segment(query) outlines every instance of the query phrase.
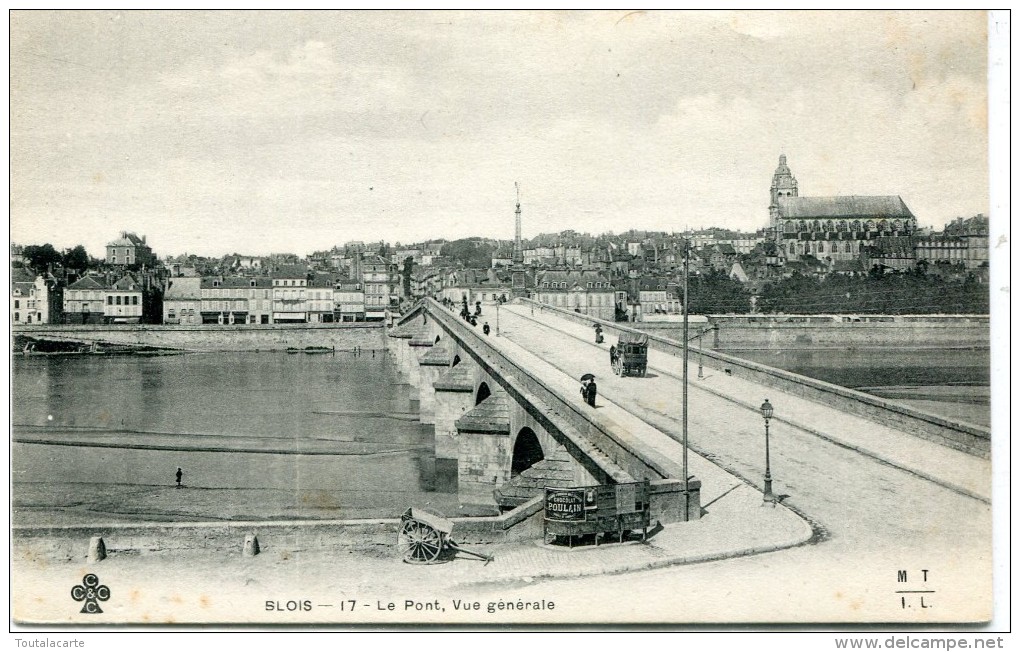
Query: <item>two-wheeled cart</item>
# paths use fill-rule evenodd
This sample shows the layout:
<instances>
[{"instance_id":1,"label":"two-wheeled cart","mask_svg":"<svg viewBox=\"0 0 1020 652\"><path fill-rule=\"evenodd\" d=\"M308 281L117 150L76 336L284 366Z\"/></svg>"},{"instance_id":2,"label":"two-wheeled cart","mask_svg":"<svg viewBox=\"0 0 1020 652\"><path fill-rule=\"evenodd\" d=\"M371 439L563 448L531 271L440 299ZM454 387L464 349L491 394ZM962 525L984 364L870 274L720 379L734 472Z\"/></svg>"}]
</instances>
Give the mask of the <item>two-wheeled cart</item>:
<instances>
[{"instance_id":1,"label":"two-wheeled cart","mask_svg":"<svg viewBox=\"0 0 1020 652\"><path fill-rule=\"evenodd\" d=\"M444 553L455 551L478 557L488 563L493 557L461 548L451 538L454 523L450 520L415 508L409 508L401 516L401 522L398 534L398 548L405 562L415 564L433 564L449 560L449 554L443 559Z\"/></svg>"}]
</instances>

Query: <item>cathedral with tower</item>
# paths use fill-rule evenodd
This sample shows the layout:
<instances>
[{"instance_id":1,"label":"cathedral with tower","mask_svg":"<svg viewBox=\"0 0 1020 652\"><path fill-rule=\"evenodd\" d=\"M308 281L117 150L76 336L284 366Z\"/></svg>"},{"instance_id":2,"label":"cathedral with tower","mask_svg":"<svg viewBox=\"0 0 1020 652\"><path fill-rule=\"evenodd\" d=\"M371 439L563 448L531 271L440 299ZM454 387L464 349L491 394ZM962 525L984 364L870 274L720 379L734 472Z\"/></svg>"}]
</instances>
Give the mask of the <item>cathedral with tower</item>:
<instances>
[{"instance_id":1,"label":"cathedral with tower","mask_svg":"<svg viewBox=\"0 0 1020 652\"><path fill-rule=\"evenodd\" d=\"M834 196L800 197L798 183L787 164L786 155L780 155L779 164L774 173L770 190L768 237L775 242L780 257L789 260L799 260L803 257L812 257L831 264L841 261L858 260L880 237L888 244L888 238L909 237L917 230L917 219L898 195L878 196Z\"/></svg>"}]
</instances>

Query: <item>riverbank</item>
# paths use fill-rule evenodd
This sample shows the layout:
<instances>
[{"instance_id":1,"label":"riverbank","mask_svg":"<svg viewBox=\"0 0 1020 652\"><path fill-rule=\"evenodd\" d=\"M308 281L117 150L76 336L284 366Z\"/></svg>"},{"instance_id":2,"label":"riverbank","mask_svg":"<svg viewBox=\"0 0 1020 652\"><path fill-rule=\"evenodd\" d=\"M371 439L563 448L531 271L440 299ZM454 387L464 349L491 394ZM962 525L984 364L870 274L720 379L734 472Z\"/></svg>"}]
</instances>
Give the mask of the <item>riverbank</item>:
<instances>
[{"instance_id":1,"label":"riverbank","mask_svg":"<svg viewBox=\"0 0 1020 652\"><path fill-rule=\"evenodd\" d=\"M383 322L355 322L349 323L314 324L226 325L205 324L199 325L15 325L12 332L15 338L41 341L122 346L189 351L273 351L284 350L319 351L351 351L358 349L367 352L386 349L385 328Z\"/></svg>"}]
</instances>

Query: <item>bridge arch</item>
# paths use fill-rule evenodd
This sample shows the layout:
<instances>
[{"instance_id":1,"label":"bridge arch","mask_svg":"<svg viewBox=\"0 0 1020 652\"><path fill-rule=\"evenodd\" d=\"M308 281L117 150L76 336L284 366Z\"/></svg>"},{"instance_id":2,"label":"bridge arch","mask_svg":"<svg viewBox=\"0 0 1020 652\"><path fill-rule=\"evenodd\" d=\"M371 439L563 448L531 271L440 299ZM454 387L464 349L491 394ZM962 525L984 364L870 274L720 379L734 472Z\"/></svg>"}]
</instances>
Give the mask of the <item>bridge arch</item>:
<instances>
[{"instance_id":1,"label":"bridge arch","mask_svg":"<svg viewBox=\"0 0 1020 652\"><path fill-rule=\"evenodd\" d=\"M524 427L519 432L514 442L511 466L511 477L519 475L524 471L545 458L538 436L530 427Z\"/></svg>"},{"instance_id":2,"label":"bridge arch","mask_svg":"<svg viewBox=\"0 0 1020 652\"><path fill-rule=\"evenodd\" d=\"M479 404L491 395L491 390L486 382L482 382L479 386L477 390L476 395L475 405Z\"/></svg>"},{"instance_id":3,"label":"bridge arch","mask_svg":"<svg viewBox=\"0 0 1020 652\"><path fill-rule=\"evenodd\" d=\"M461 361L461 359L459 355L455 354L452 362L451 367L454 367L458 365Z\"/></svg>"},{"instance_id":4,"label":"bridge arch","mask_svg":"<svg viewBox=\"0 0 1020 652\"><path fill-rule=\"evenodd\" d=\"M439 343L441 339L440 335L436 335L435 339L435 343Z\"/></svg>"}]
</instances>

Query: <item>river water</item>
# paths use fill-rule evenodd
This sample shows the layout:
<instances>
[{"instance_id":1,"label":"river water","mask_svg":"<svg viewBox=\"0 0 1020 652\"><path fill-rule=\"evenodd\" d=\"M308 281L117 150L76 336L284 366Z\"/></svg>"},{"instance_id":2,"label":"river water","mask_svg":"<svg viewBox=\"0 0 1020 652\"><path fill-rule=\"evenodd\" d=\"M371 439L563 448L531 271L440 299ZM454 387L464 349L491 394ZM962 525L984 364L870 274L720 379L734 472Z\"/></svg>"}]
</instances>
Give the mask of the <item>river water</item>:
<instances>
[{"instance_id":1,"label":"river water","mask_svg":"<svg viewBox=\"0 0 1020 652\"><path fill-rule=\"evenodd\" d=\"M725 350L726 354L778 368L809 377L901 402L946 417L986 427L990 425L990 353L988 349L896 349L882 350L796 350L792 349L770 350Z\"/></svg>"},{"instance_id":2,"label":"river water","mask_svg":"<svg viewBox=\"0 0 1020 652\"><path fill-rule=\"evenodd\" d=\"M15 522L31 524L137 520L283 519L322 519L394 516L413 505L452 515L458 511L454 470L435 465L432 427L417 423L417 402L409 400L409 387L399 381L395 364L385 355L280 353L218 353L147 357L64 356L15 358L13 362L12 466ZM176 489L176 469L182 468L182 490Z\"/></svg>"},{"instance_id":3,"label":"river water","mask_svg":"<svg viewBox=\"0 0 1020 652\"><path fill-rule=\"evenodd\" d=\"M32 525L100 522L329 519L394 517L411 505L448 516L463 514L457 500L455 463L435 460L433 428L418 423L417 405L398 376L395 363L380 352L372 354L198 353L155 357L51 356L13 358L12 508L15 523ZM895 400L966 422L988 426L989 351L923 349L915 351L726 351L733 355ZM175 472L181 467L184 486L176 488Z\"/></svg>"}]
</instances>

